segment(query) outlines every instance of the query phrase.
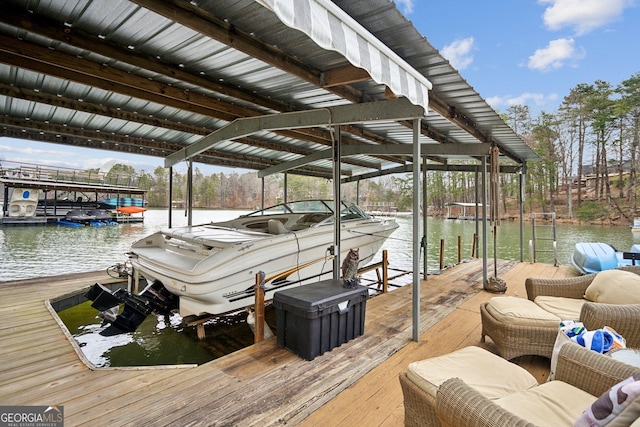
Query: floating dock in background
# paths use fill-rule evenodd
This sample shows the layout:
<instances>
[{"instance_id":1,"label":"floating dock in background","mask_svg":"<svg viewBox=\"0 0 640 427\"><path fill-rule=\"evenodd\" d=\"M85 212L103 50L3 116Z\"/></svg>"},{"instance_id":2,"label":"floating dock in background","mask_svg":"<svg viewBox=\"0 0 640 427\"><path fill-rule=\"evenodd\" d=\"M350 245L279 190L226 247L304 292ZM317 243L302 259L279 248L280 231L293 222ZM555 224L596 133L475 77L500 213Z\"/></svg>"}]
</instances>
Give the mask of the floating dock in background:
<instances>
[{"instance_id":1,"label":"floating dock in background","mask_svg":"<svg viewBox=\"0 0 640 427\"><path fill-rule=\"evenodd\" d=\"M403 426L402 396L397 374L411 361L446 353L467 345L482 345L492 350L491 343L480 343L480 325L479 304L495 295L482 290L482 259L474 259L443 271L440 275L428 277L421 287L421 321L423 337L420 343L411 342L412 318L412 286L405 286L388 293L376 296L368 300L364 334L309 361L277 346L275 337L199 366L190 365L92 369L83 362L57 319L48 302L73 293L96 282L109 283L115 280L103 272L78 274L0 283L0 339L3 344L0 350L0 402L4 405L64 405L65 422L71 425L254 425L340 425ZM508 295L524 297L524 281L526 277L567 277L576 274L572 267L499 261L497 271L508 283ZM536 370L540 382L548 376L548 358L523 359Z\"/></svg>"},{"instance_id":2,"label":"floating dock in background","mask_svg":"<svg viewBox=\"0 0 640 427\"><path fill-rule=\"evenodd\" d=\"M136 175L122 174L113 174L101 171L87 171L38 165L34 164L10 162L3 160L0 164L0 183L4 185L4 195L0 220L0 225L9 226L39 226L51 224L55 224L60 220L64 220L67 212L73 209L100 209L101 199L119 198L123 196L138 196L144 198L146 191L136 187L137 179ZM40 196L36 210L26 215L22 214L16 215L12 214L11 204L11 196L15 190L23 190L28 193L37 191ZM139 223L144 221L144 214L133 216L127 213L116 212L112 220L119 223ZM58 199L63 195L65 200ZM53 197L49 198L51 192ZM117 206L112 208L116 210Z\"/></svg>"},{"instance_id":3,"label":"floating dock in background","mask_svg":"<svg viewBox=\"0 0 640 427\"><path fill-rule=\"evenodd\" d=\"M446 219L469 220L476 220L476 218L481 219L483 216L483 207L482 203L475 204L477 203L456 202L448 203L446 205L447 210ZM490 208L487 204L487 210ZM478 213L476 216L476 208Z\"/></svg>"}]
</instances>

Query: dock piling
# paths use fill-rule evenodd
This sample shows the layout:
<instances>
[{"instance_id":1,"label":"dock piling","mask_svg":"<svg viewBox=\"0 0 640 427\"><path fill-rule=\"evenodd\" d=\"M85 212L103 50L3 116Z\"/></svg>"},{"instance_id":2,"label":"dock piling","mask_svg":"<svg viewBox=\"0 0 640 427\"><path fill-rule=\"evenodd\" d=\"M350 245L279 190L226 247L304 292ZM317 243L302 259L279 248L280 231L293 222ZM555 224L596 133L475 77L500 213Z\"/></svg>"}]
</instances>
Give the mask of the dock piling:
<instances>
[{"instance_id":1,"label":"dock piling","mask_svg":"<svg viewBox=\"0 0 640 427\"><path fill-rule=\"evenodd\" d=\"M265 296L263 287L265 274L262 271L256 274L255 295L255 313L254 338L254 342L257 343L264 341L264 298Z\"/></svg>"}]
</instances>

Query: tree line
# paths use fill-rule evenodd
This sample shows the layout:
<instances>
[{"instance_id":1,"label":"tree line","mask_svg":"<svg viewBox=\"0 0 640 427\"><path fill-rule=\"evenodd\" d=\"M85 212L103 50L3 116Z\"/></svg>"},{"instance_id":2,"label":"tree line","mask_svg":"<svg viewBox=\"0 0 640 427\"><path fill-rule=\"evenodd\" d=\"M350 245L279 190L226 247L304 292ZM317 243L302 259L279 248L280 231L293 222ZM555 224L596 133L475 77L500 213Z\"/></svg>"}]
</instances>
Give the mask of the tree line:
<instances>
[{"instance_id":1,"label":"tree line","mask_svg":"<svg viewBox=\"0 0 640 427\"><path fill-rule=\"evenodd\" d=\"M628 217L635 215L637 207L638 161L638 148L640 140L640 73L636 73L616 86L600 79L591 84L579 83L565 96L557 111L541 113L533 119L527 107L515 106L508 109L506 116L508 122L540 156L542 160L529 165L527 191L531 201L547 212L560 210L569 217L585 215L597 205L611 208Z\"/></svg>"},{"instance_id":2,"label":"tree line","mask_svg":"<svg viewBox=\"0 0 640 427\"><path fill-rule=\"evenodd\" d=\"M572 88L555 111L542 111L534 115L527 105L513 105L500 115L511 127L542 159L538 162L531 162L527 165L525 211L557 212L570 218L600 210L593 205L615 207L627 216L635 215L637 203L636 196L640 133L640 72L616 85L600 80L590 84L581 83ZM261 207L263 186L266 206L285 200L284 174L267 176L262 182L256 172L203 174L195 165L193 175L193 206L202 208L251 209ZM355 200L358 196L359 204L366 206L393 206L399 210L410 210L412 206L412 174L404 174L361 181L358 187L355 183L343 185L341 189L344 199ZM475 174L466 172L431 172L427 173L427 205L437 210L452 202L474 202L476 197ZM172 201L169 200L169 176L167 168L158 167L151 173L139 171L139 187L148 190L147 197L150 206L183 205L187 198L186 174L174 173ZM331 198L333 185L325 179L289 174L286 179L288 200L315 198ZM518 177L512 174L500 174L502 212L515 208L519 189ZM115 173L128 171L129 166L119 164L114 167Z\"/></svg>"}]
</instances>

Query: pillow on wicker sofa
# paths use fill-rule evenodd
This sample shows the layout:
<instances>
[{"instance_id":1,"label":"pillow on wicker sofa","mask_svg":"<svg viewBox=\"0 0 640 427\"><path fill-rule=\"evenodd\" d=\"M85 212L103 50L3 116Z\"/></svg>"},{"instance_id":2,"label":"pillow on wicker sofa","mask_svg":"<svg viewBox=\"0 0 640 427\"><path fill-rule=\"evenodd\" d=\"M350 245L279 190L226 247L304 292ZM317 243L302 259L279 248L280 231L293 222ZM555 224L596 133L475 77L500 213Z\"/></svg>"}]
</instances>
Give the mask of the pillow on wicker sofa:
<instances>
[{"instance_id":1,"label":"pillow on wicker sofa","mask_svg":"<svg viewBox=\"0 0 640 427\"><path fill-rule=\"evenodd\" d=\"M631 304L640 303L640 275L628 271L620 270L607 270L597 273L591 284L587 287L584 298L593 302L613 304Z\"/></svg>"},{"instance_id":2,"label":"pillow on wicker sofa","mask_svg":"<svg viewBox=\"0 0 640 427\"><path fill-rule=\"evenodd\" d=\"M636 401L640 398L640 372L615 385L605 392L583 412L580 418L574 423L574 427L587 427L597 425L603 426L618 425L629 425L638 418Z\"/></svg>"}]
</instances>

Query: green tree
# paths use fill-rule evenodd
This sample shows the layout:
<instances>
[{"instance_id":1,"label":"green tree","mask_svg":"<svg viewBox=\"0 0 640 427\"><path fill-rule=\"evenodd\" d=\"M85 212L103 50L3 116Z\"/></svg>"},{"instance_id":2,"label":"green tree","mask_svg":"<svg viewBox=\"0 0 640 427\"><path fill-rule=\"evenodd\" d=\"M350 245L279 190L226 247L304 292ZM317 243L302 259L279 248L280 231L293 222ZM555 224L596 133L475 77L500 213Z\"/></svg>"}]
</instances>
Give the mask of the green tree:
<instances>
[{"instance_id":1,"label":"green tree","mask_svg":"<svg viewBox=\"0 0 640 427\"><path fill-rule=\"evenodd\" d=\"M587 99L587 107L590 112L591 118L591 129L595 137L596 155L596 194L599 200L603 198L603 192L609 205L611 202L611 195L607 157L607 148L610 142L609 138L615 125L614 102L611 97L614 90L609 83L599 80L595 84L594 90L590 94Z\"/></svg>"},{"instance_id":2,"label":"green tree","mask_svg":"<svg viewBox=\"0 0 640 427\"><path fill-rule=\"evenodd\" d=\"M588 108L586 106L588 95L594 90L593 86L582 83L571 89L569 94L565 97L560 107L563 117L570 122L570 126L574 127L577 140L578 149L577 166L577 176L580 178L583 176L583 166L587 131L589 122ZM580 205L582 198L582 180L578 179L577 184L577 204Z\"/></svg>"},{"instance_id":3,"label":"green tree","mask_svg":"<svg viewBox=\"0 0 640 427\"><path fill-rule=\"evenodd\" d=\"M638 150L640 146L640 73L637 73L628 79L623 81L616 90L621 95L620 104L621 113L625 115L629 122L628 131L625 135L621 135L621 142L624 136L628 137L630 170L628 198L632 199L634 216L637 210L637 206L636 189L638 181L637 174Z\"/></svg>"},{"instance_id":4,"label":"green tree","mask_svg":"<svg viewBox=\"0 0 640 427\"><path fill-rule=\"evenodd\" d=\"M545 112L541 112L537 122L533 127L532 134L533 141L535 141L536 152L541 156L542 160L533 167L535 175L539 176L540 182L538 188L538 196L544 213L547 210L546 196L548 196L549 204L549 210L555 213L555 196L557 191L558 175L558 159L556 153L556 143L558 138L558 134L556 130L557 122L554 116Z\"/></svg>"}]
</instances>

